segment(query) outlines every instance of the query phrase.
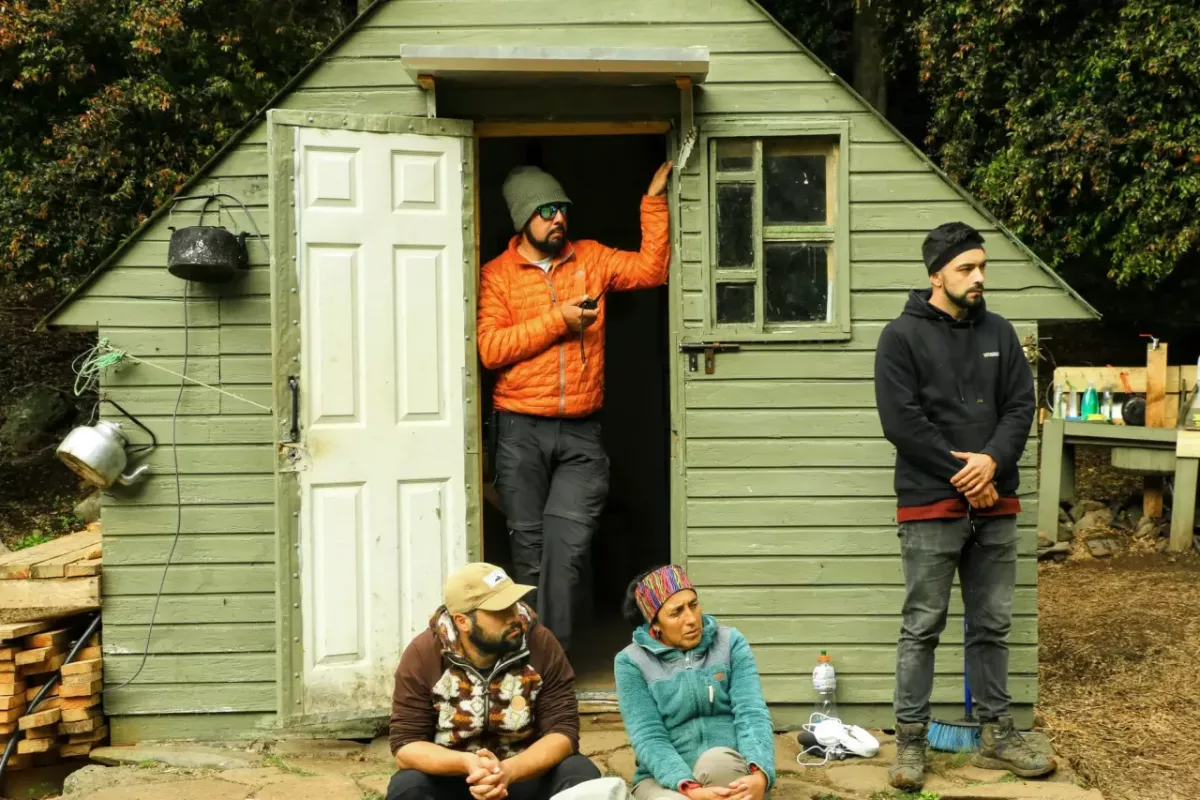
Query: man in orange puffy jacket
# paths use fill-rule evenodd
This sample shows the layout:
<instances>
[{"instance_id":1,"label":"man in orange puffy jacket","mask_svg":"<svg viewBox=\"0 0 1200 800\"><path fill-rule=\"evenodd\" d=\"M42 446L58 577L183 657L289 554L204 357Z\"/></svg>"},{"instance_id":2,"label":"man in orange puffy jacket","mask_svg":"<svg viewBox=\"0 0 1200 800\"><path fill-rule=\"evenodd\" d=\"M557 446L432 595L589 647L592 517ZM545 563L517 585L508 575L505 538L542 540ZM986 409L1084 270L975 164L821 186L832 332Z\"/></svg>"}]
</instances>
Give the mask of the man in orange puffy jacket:
<instances>
[{"instance_id":1,"label":"man in orange puffy jacket","mask_svg":"<svg viewBox=\"0 0 1200 800\"><path fill-rule=\"evenodd\" d=\"M495 456L496 487L507 519L516 581L537 587L535 609L566 650L570 650L574 601L582 563L607 498L610 471L597 412L602 408L604 387L605 292L658 287L667 280L670 255L668 205L665 193L671 162L659 168L641 202L642 243L639 252L620 251L589 240L571 242L567 236L570 201L557 180L536 167L517 167L507 178L502 189L516 232L507 250L482 269L477 328L482 365L498 372L494 395L497 446Z\"/></svg>"}]
</instances>

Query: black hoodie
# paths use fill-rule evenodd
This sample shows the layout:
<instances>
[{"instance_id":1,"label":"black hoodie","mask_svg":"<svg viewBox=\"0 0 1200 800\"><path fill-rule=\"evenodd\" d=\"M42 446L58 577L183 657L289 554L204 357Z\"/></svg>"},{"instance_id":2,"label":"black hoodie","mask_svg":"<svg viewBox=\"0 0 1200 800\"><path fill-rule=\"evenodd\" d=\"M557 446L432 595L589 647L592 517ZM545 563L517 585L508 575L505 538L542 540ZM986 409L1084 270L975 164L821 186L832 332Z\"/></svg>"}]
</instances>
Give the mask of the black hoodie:
<instances>
[{"instance_id":1,"label":"black hoodie","mask_svg":"<svg viewBox=\"0 0 1200 800\"><path fill-rule=\"evenodd\" d=\"M1001 497L1015 497L1019 485L1018 464L1033 423L1035 404L1031 369L1013 326L1001 316L987 311L982 302L959 321L929 303L931 289L912 290L902 315L885 326L877 347L875 365L876 402L885 436L897 449L894 483L899 507L922 506L961 496L949 481L965 464L950 451L988 453L998 465L993 483Z\"/></svg>"}]
</instances>

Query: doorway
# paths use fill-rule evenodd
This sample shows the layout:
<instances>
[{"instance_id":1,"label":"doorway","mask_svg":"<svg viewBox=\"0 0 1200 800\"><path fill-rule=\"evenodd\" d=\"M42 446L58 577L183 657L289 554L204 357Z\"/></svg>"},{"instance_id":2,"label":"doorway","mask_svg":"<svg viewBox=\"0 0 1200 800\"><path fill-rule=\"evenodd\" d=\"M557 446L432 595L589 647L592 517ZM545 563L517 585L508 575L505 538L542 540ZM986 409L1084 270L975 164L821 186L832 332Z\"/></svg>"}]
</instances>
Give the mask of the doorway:
<instances>
[{"instance_id":1,"label":"doorway","mask_svg":"<svg viewBox=\"0 0 1200 800\"><path fill-rule=\"evenodd\" d=\"M631 630L620 614L626 585L642 571L670 560L670 480L669 307L666 286L651 290L606 294L606 389L602 436L611 464L609 498L584 569L575 646L571 655L579 692L613 691L613 656L630 641ZM556 177L573 202L568 234L572 240L593 239L616 249L638 250L641 238L639 203L655 171L666 159L667 143L663 135L634 134L598 136L518 136L478 139L478 216L481 267L504 250L515 233L500 188L512 167L535 164ZM505 519L492 486L494 476L485 473L483 548L486 561L512 567ZM493 375L480 367L481 405L485 425L491 420Z\"/></svg>"}]
</instances>

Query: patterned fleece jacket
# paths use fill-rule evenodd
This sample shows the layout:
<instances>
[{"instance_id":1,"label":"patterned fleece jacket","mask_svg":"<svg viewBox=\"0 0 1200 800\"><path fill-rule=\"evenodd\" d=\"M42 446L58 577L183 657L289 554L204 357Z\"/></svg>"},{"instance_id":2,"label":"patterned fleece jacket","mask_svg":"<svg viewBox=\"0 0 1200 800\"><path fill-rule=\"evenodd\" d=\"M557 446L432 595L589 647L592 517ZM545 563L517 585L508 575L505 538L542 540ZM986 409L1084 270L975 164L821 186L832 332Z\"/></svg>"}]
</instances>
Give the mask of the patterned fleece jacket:
<instances>
[{"instance_id":1,"label":"patterned fleece jacket","mask_svg":"<svg viewBox=\"0 0 1200 800\"><path fill-rule=\"evenodd\" d=\"M393 753L411 742L431 742L448 748L472 752L486 747L502 759L515 755L549 733L562 733L578 748L579 720L573 672L557 639L538 622L535 613L523 603L518 606L526 631L518 650L502 656L490 670L479 670L465 655L451 616L443 606L431 618L429 629L416 636L404 651L396 672L390 728L390 745Z\"/></svg>"}]
</instances>

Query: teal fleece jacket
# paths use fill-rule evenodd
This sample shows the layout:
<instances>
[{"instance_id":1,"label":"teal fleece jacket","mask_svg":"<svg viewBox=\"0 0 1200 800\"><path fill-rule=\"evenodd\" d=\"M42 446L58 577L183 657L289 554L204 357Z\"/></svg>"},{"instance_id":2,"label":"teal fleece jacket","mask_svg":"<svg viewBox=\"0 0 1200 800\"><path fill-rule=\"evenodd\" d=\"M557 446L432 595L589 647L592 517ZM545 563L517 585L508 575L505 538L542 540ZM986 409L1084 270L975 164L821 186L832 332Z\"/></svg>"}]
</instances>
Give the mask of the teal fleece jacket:
<instances>
[{"instance_id":1,"label":"teal fleece jacket","mask_svg":"<svg viewBox=\"0 0 1200 800\"><path fill-rule=\"evenodd\" d=\"M773 726L763 694L754 656L746 639L734 628L719 626L715 618L704 615L701 644L687 652L666 646L651 636L646 624L633 633L633 642L615 657L615 674L620 712L638 762L633 785L650 776L663 788L675 790L684 782L694 780L692 768L701 754L714 747L731 747L766 774L769 788L775 781Z\"/></svg>"}]
</instances>

